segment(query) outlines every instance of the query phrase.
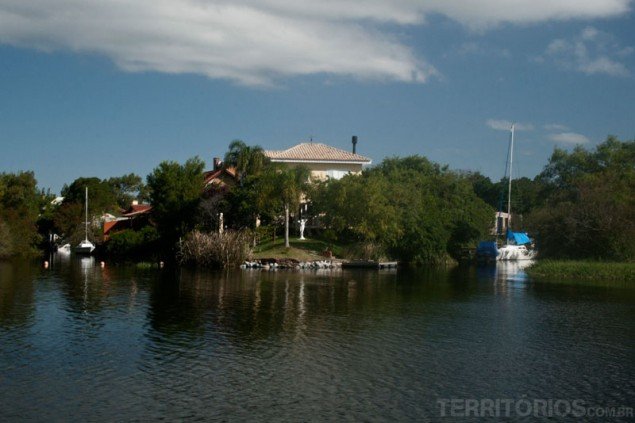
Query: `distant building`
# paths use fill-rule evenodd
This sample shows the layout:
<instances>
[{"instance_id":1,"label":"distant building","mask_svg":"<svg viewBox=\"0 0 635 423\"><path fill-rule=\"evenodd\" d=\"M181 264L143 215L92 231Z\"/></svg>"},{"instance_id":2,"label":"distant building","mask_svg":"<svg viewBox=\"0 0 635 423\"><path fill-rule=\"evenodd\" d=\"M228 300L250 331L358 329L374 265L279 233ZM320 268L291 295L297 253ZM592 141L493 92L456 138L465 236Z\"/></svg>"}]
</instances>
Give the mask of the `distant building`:
<instances>
[{"instance_id":1,"label":"distant building","mask_svg":"<svg viewBox=\"0 0 635 423\"><path fill-rule=\"evenodd\" d=\"M135 200L131 205L120 217L104 221L103 226L103 238L106 242L110 237L114 233L129 229L138 230L151 223L150 219L151 217L152 206L148 204L138 204Z\"/></svg>"},{"instance_id":2,"label":"distant building","mask_svg":"<svg viewBox=\"0 0 635 423\"><path fill-rule=\"evenodd\" d=\"M212 170L204 172L203 176L204 180L204 189L205 193L216 193L232 187L237 184L238 180L235 168L231 167L227 168L223 166L220 158L215 157L213 160L214 166Z\"/></svg>"},{"instance_id":3,"label":"distant building","mask_svg":"<svg viewBox=\"0 0 635 423\"><path fill-rule=\"evenodd\" d=\"M288 149L280 151L275 151L271 150L265 151L265 156L275 163L284 163L290 166L306 166L311 172L311 178L319 180L324 180L328 178L339 179L348 174L357 174L361 173L363 166L372 164L372 159L355 153L357 137L353 137L353 151L351 152L320 143L308 142L298 144Z\"/></svg>"}]
</instances>

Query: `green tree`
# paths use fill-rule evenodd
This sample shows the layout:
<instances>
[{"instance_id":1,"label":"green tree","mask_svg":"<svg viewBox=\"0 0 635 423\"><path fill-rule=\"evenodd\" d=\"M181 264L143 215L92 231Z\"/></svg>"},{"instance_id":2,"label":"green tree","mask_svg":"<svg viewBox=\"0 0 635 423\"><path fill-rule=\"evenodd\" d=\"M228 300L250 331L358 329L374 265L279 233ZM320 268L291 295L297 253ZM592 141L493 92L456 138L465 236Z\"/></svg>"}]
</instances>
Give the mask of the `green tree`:
<instances>
[{"instance_id":1,"label":"green tree","mask_svg":"<svg viewBox=\"0 0 635 423\"><path fill-rule=\"evenodd\" d=\"M463 246L474 245L487 229L493 213L493 209L477 197L469 180L464 176L449 171L447 167L433 163L420 155L401 158L388 158L374 168L363 172L361 176L351 175L336 181L329 181L320 185L312 195L314 207L329 228L338 233L342 241L370 242L380 245L392 257L415 263L423 263L444 261L448 255L456 256Z\"/></svg>"},{"instance_id":2,"label":"green tree","mask_svg":"<svg viewBox=\"0 0 635 423\"><path fill-rule=\"evenodd\" d=\"M246 177L250 176L254 176L260 173L264 169L268 162L268 160L264 154L264 150L259 146L249 146L240 140L234 140L229 145L229 149L224 158L226 167L234 167L237 172L239 180L242 185Z\"/></svg>"},{"instance_id":3,"label":"green tree","mask_svg":"<svg viewBox=\"0 0 635 423\"><path fill-rule=\"evenodd\" d=\"M88 213L89 222L94 222L97 218L105 213L116 214L120 211L116 195L112 187L108 182L97 177L79 177L69 185L64 185L60 193L64 198L61 205L47 213L49 220L53 223L52 230L63 236L70 244L75 244L85 237L85 201L86 189L88 189ZM92 232L92 224L89 228L89 238L96 239L96 234Z\"/></svg>"},{"instance_id":4,"label":"green tree","mask_svg":"<svg viewBox=\"0 0 635 423\"><path fill-rule=\"evenodd\" d=\"M465 174L465 178L470 182L476 195L492 207L497 210L499 209L501 200L501 186L492 182L490 178L485 176L478 172L470 172Z\"/></svg>"},{"instance_id":5,"label":"green tree","mask_svg":"<svg viewBox=\"0 0 635 423\"><path fill-rule=\"evenodd\" d=\"M166 249L173 249L179 239L195 227L197 220L197 213L203 190L203 175L204 163L199 157L188 159L183 165L172 161L163 161L147 178L147 183L150 193L150 197L153 208L153 217L157 224L157 228Z\"/></svg>"},{"instance_id":6,"label":"green tree","mask_svg":"<svg viewBox=\"0 0 635 423\"><path fill-rule=\"evenodd\" d=\"M33 172L20 172L16 173L0 173L0 233L0 254L4 256L17 255L25 255L33 253L40 240L36 224L42 201L42 195L37 189L37 182Z\"/></svg>"},{"instance_id":7,"label":"green tree","mask_svg":"<svg viewBox=\"0 0 635 423\"><path fill-rule=\"evenodd\" d=\"M556 149L539 177L545 183L541 194L544 198L543 204L534 210L529 217L529 224L537 236L541 255L545 257L582 259L635 260L635 165L635 141L621 142L614 137L610 137L592 152L577 146L572 152Z\"/></svg>"},{"instance_id":8,"label":"green tree","mask_svg":"<svg viewBox=\"0 0 635 423\"><path fill-rule=\"evenodd\" d=\"M118 177L112 177L105 181L110 186L114 193L117 201L118 206L122 209L127 209L131 204L133 200L144 201L149 200L148 190L141 177L133 173L132 173Z\"/></svg>"},{"instance_id":9,"label":"green tree","mask_svg":"<svg viewBox=\"0 0 635 423\"><path fill-rule=\"evenodd\" d=\"M277 169L277 190L284 208L285 224L285 247L290 248L289 237L289 233L290 209L297 209L301 201L302 197L307 191L309 181L310 173L309 169L303 166L297 167Z\"/></svg>"}]
</instances>

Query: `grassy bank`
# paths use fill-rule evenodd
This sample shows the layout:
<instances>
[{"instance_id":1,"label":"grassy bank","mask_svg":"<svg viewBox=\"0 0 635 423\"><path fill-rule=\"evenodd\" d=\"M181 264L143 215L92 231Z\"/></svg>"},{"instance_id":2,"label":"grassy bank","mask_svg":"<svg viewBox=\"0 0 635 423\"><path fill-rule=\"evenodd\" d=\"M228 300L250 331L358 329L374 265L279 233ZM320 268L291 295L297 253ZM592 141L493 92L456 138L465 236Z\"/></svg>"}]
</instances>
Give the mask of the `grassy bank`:
<instances>
[{"instance_id":1,"label":"grassy bank","mask_svg":"<svg viewBox=\"0 0 635 423\"><path fill-rule=\"evenodd\" d=\"M630 286L635 287L635 263L614 263L582 261L561 261L539 260L525 271L528 275L541 281L591 284Z\"/></svg>"},{"instance_id":2,"label":"grassy bank","mask_svg":"<svg viewBox=\"0 0 635 423\"><path fill-rule=\"evenodd\" d=\"M292 258L301 261L306 261L321 260L325 259L324 252L328 249L332 252L334 257L341 257L341 249L339 246L327 243L323 241L311 239L301 240L294 238L290 238L290 248L285 248L284 243L284 238L280 237L274 241L270 241L259 244L254 250L254 258Z\"/></svg>"}]
</instances>

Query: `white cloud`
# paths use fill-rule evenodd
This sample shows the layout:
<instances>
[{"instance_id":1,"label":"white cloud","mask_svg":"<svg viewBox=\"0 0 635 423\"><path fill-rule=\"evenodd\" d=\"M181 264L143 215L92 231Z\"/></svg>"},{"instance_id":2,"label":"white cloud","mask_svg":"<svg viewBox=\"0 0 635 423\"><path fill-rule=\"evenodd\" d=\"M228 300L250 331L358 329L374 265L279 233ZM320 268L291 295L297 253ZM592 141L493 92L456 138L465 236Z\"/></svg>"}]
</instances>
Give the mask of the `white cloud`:
<instances>
[{"instance_id":1,"label":"white cloud","mask_svg":"<svg viewBox=\"0 0 635 423\"><path fill-rule=\"evenodd\" d=\"M534 127L532 124L520 123L514 123L510 121L506 120L494 119L489 119L486 121L486 125L493 129L498 130L509 131L513 123L515 130L520 131L530 131L534 129Z\"/></svg>"},{"instance_id":2,"label":"white cloud","mask_svg":"<svg viewBox=\"0 0 635 423\"><path fill-rule=\"evenodd\" d=\"M549 59L562 68L578 71L588 75L603 74L613 76L630 76L630 70L618 60L634 52L632 47L621 47L610 34L598 30L592 27L587 27L578 35L570 39L554 39L547 47L541 60Z\"/></svg>"},{"instance_id":3,"label":"white cloud","mask_svg":"<svg viewBox=\"0 0 635 423\"><path fill-rule=\"evenodd\" d=\"M575 0L484 0L476 1L454 0L431 0L420 2L422 11L439 13L472 28L480 29L503 23L524 24L541 22L551 20L584 19L615 16L629 12L630 0L587 0L583 1Z\"/></svg>"},{"instance_id":4,"label":"white cloud","mask_svg":"<svg viewBox=\"0 0 635 423\"><path fill-rule=\"evenodd\" d=\"M561 132L563 133L550 134L548 138L553 141L560 143L569 144L585 144L591 141L585 136L581 134L570 132Z\"/></svg>"},{"instance_id":5,"label":"white cloud","mask_svg":"<svg viewBox=\"0 0 635 423\"><path fill-rule=\"evenodd\" d=\"M549 131L567 131L570 129L565 125L556 123L552 123L550 124L546 124L542 127L545 129Z\"/></svg>"},{"instance_id":6,"label":"white cloud","mask_svg":"<svg viewBox=\"0 0 635 423\"><path fill-rule=\"evenodd\" d=\"M481 0L467 2L463 0L138 0L129 2L114 0L1 0L0 5L0 43L49 51L61 49L100 54L110 58L122 69L130 71L155 71L171 73L193 73L230 80L247 85L269 85L284 77L320 73L369 79L423 82L438 73L392 32L400 26L424 24L427 14L441 14L472 29L485 29L502 23L523 24L555 20L602 18L621 15L629 10L630 0L513 0ZM598 72L600 68L610 68L612 64L601 61L589 67L589 72Z\"/></svg>"}]
</instances>

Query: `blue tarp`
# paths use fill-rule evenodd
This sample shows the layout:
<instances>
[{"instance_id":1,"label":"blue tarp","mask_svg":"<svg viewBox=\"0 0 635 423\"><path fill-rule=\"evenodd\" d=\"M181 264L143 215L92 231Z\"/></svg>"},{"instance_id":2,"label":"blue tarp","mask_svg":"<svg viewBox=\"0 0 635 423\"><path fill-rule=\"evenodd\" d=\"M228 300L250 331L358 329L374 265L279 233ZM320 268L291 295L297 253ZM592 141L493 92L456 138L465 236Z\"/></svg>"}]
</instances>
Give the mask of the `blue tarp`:
<instances>
[{"instance_id":1,"label":"blue tarp","mask_svg":"<svg viewBox=\"0 0 635 423\"><path fill-rule=\"evenodd\" d=\"M530 238L528 237L527 233L517 232L512 232L512 231L508 229L507 232L507 237L508 241L514 241L515 244L518 245L530 244L531 242Z\"/></svg>"}]
</instances>

